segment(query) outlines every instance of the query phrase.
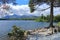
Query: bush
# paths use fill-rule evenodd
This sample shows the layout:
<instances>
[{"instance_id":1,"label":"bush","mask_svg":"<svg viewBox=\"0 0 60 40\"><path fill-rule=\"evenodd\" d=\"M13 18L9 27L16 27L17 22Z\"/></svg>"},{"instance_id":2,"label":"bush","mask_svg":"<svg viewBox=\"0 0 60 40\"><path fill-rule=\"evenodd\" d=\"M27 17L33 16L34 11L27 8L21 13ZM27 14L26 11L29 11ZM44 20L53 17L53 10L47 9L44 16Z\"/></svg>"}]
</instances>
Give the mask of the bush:
<instances>
[{"instance_id":1,"label":"bush","mask_svg":"<svg viewBox=\"0 0 60 40\"><path fill-rule=\"evenodd\" d=\"M60 22L57 23L58 29L59 33L60 31Z\"/></svg>"},{"instance_id":2,"label":"bush","mask_svg":"<svg viewBox=\"0 0 60 40\"><path fill-rule=\"evenodd\" d=\"M60 22L58 22L57 25L60 26Z\"/></svg>"},{"instance_id":3,"label":"bush","mask_svg":"<svg viewBox=\"0 0 60 40\"><path fill-rule=\"evenodd\" d=\"M25 36L24 35L25 31L20 29L21 28L19 28L15 26L13 26L13 30L9 33L8 32L8 36L9 36L11 40L26 40L24 38Z\"/></svg>"}]
</instances>

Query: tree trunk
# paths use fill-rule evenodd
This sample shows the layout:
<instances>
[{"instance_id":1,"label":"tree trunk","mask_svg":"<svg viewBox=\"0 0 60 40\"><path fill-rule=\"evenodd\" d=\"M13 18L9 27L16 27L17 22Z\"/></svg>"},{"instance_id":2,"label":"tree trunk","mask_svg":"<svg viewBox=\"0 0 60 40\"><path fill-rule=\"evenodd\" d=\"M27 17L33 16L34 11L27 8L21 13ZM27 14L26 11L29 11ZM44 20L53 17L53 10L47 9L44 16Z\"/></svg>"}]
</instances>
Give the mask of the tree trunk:
<instances>
[{"instance_id":1,"label":"tree trunk","mask_svg":"<svg viewBox=\"0 0 60 40\"><path fill-rule=\"evenodd\" d=\"M51 0L51 4L50 15L50 23L49 27L53 27L53 2L55 1Z\"/></svg>"},{"instance_id":2,"label":"tree trunk","mask_svg":"<svg viewBox=\"0 0 60 40\"><path fill-rule=\"evenodd\" d=\"M53 8L54 4L53 6L54 0L51 0L51 4L50 15L50 25L48 26L52 28L52 33L53 35L53 26L54 28L53 23Z\"/></svg>"}]
</instances>

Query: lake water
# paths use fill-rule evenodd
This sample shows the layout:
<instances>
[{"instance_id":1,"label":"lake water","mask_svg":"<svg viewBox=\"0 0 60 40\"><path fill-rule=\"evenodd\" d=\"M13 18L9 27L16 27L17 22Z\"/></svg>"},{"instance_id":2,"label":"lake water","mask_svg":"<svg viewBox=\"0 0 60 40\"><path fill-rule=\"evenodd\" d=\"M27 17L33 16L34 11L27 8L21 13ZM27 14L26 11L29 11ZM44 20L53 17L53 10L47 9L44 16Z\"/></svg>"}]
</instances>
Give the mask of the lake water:
<instances>
[{"instance_id":1,"label":"lake water","mask_svg":"<svg viewBox=\"0 0 60 40\"><path fill-rule=\"evenodd\" d=\"M39 28L44 27L48 27L49 23L47 22L38 22L26 20L0 20L0 34L0 40L6 40L3 38L1 38L1 36L7 35L7 33L11 31L13 25L15 25L19 27L21 27L21 29L28 30ZM56 24L55 22L54 25Z\"/></svg>"},{"instance_id":2,"label":"lake water","mask_svg":"<svg viewBox=\"0 0 60 40\"><path fill-rule=\"evenodd\" d=\"M57 33L49 36L47 36L35 35L32 36L32 35L28 37L28 39L26 40L60 40L60 33Z\"/></svg>"}]
</instances>

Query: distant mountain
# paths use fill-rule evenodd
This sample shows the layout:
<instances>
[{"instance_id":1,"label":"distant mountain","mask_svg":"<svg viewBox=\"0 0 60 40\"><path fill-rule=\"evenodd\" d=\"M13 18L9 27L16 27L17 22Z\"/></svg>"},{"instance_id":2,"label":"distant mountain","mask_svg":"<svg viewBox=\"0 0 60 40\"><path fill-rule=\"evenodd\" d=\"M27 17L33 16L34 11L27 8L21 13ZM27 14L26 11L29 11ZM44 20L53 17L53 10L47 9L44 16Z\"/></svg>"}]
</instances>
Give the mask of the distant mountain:
<instances>
[{"instance_id":1,"label":"distant mountain","mask_svg":"<svg viewBox=\"0 0 60 40\"><path fill-rule=\"evenodd\" d=\"M4 17L2 18L8 19L13 18L17 18L15 19L20 18L37 18L39 16L27 15L22 15L24 16L17 15L13 14L15 15L7 15Z\"/></svg>"}]
</instances>

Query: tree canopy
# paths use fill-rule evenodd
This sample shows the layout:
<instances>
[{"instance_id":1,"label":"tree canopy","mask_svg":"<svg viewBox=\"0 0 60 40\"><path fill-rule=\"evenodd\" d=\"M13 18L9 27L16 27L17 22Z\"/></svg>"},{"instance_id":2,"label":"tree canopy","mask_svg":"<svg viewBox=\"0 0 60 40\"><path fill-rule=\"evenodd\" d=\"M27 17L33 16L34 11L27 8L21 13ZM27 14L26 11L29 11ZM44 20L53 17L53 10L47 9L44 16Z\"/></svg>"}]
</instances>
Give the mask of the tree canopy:
<instances>
[{"instance_id":1,"label":"tree canopy","mask_svg":"<svg viewBox=\"0 0 60 40\"><path fill-rule=\"evenodd\" d=\"M35 6L38 5L39 6L45 3L48 5L52 4L51 3L51 0L30 0L29 3L30 10L32 13L35 9ZM53 5L54 3L54 7L60 7L60 0L52 0L54 1Z\"/></svg>"}]
</instances>

